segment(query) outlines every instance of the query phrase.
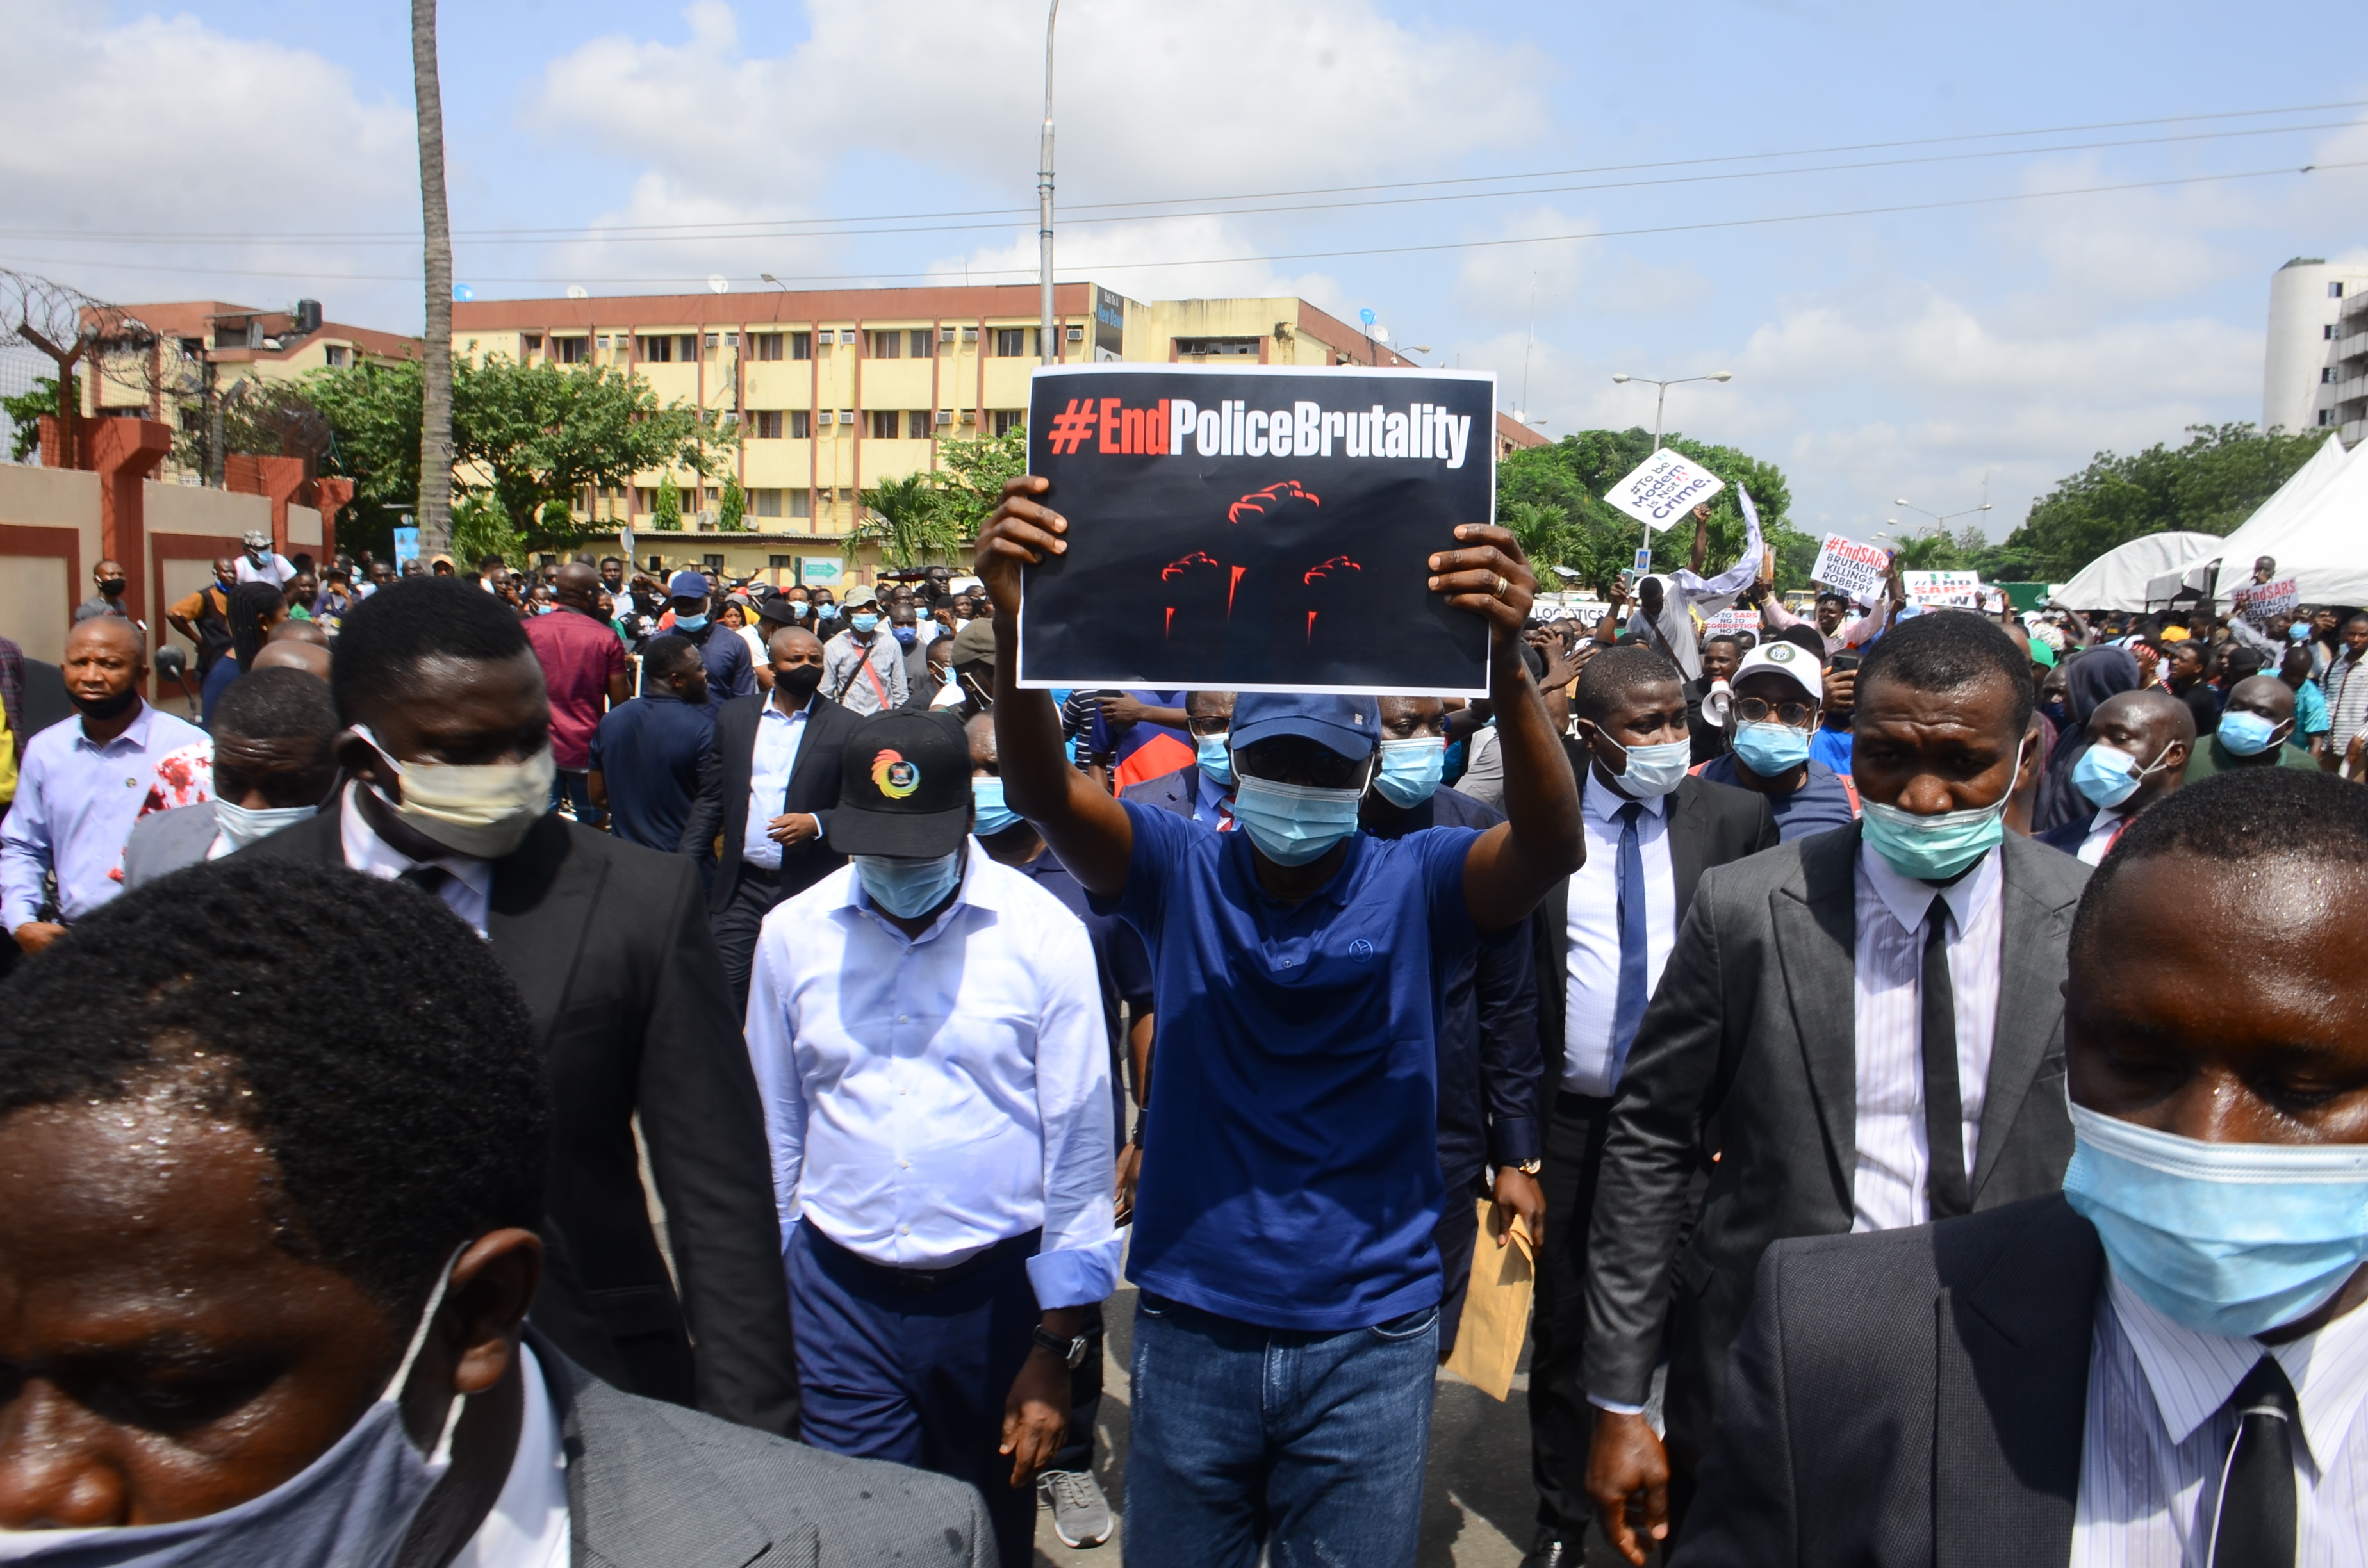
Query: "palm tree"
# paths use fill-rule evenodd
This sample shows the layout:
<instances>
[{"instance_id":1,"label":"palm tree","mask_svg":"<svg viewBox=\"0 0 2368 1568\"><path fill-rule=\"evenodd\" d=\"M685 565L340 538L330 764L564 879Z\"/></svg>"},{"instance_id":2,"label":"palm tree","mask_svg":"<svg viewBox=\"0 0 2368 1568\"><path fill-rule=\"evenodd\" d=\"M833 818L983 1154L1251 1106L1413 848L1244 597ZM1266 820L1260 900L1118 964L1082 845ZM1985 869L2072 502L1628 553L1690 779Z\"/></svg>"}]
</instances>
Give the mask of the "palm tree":
<instances>
[{"instance_id":1,"label":"palm tree","mask_svg":"<svg viewBox=\"0 0 2368 1568\"><path fill-rule=\"evenodd\" d=\"M452 256L449 226L436 33L436 0L412 0L412 27L425 246L425 289L424 400L416 516L423 556L449 550L450 540Z\"/></svg>"},{"instance_id":2,"label":"palm tree","mask_svg":"<svg viewBox=\"0 0 2368 1568\"><path fill-rule=\"evenodd\" d=\"M860 490L858 500L869 514L848 538L844 552L852 562L861 543L879 544L885 564L899 570L926 564L933 556L951 560L962 541L959 520L950 512L945 493L928 473L916 473Z\"/></svg>"}]
</instances>

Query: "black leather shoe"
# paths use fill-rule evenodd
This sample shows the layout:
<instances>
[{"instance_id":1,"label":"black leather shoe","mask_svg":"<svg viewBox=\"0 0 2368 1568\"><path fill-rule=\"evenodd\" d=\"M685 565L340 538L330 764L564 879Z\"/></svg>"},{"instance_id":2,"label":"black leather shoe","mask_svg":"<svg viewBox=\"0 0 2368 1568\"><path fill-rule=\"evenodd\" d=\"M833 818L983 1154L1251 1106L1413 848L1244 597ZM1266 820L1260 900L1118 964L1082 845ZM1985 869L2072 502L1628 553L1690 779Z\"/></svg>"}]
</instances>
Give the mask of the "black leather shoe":
<instances>
[{"instance_id":1,"label":"black leather shoe","mask_svg":"<svg viewBox=\"0 0 2368 1568\"><path fill-rule=\"evenodd\" d=\"M1520 1568L1578 1568L1582 1561L1582 1552L1577 1542L1566 1541L1551 1527L1541 1527L1529 1553L1521 1559Z\"/></svg>"}]
</instances>

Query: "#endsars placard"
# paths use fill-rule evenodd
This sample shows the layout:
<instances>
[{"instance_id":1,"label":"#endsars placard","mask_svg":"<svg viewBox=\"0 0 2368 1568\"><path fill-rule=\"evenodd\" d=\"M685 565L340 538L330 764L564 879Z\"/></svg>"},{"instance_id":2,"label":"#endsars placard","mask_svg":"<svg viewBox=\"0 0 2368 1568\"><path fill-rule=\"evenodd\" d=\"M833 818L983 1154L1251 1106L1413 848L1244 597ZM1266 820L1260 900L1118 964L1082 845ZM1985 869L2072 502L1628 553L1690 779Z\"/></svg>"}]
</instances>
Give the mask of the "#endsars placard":
<instances>
[{"instance_id":1,"label":"#endsars placard","mask_svg":"<svg viewBox=\"0 0 2368 1568\"><path fill-rule=\"evenodd\" d=\"M1457 547L1456 526L1494 521L1495 374L1486 372L1360 372L1318 368L1230 369L1104 365L1038 369L1033 374L1028 427L1029 472L1052 483L1044 502L1068 520L1067 551L1025 572L1017 677L1023 687L1212 689L1482 696L1487 690L1488 626L1428 589L1429 556Z\"/></svg>"}]
</instances>

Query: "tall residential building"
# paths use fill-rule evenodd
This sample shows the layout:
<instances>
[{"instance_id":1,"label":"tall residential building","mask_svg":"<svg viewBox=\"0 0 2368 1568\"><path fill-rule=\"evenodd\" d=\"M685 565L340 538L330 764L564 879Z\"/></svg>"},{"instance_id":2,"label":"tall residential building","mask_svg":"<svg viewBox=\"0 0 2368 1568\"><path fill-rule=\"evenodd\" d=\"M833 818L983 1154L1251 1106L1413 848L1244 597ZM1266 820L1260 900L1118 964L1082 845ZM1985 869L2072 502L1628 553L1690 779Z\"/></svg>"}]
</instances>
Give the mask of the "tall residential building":
<instances>
[{"instance_id":1,"label":"tall residential building","mask_svg":"<svg viewBox=\"0 0 2368 1568\"><path fill-rule=\"evenodd\" d=\"M2271 278L2265 358L2262 427L2295 430L2351 425L2345 432L2346 444L2358 440L2368 388L2362 385L2368 343L2358 310L2368 310L2368 269L2298 256L2280 268ZM2353 412L2341 412L2347 384Z\"/></svg>"},{"instance_id":2,"label":"tall residential building","mask_svg":"<svg viewBox=\"0 0 2368 1568\"><path fill-rule=\"evenodd\" d=\"M578 497L579 517L637 528L636 555L698 560L733 573L792 582L812 562L821 576L858 524L860 489L939 466L941 442L1000 435L1024 422L1030 372L1041 360L1039 295L1034 285L950 286L456 302L453 312L455 356L616 367L643 376L658 397L732 415L741 429L735 472L748 501L744 530L711 532L691 520L717 506L717 483L676 473L688 531L662 536L646 530L662 473L638 474L628 488ZM1349 324L1295 297L1140 302L1087 281L1056 286L1055 360L1410 367L1412 363Z\"/></svg>"}]
</instances>

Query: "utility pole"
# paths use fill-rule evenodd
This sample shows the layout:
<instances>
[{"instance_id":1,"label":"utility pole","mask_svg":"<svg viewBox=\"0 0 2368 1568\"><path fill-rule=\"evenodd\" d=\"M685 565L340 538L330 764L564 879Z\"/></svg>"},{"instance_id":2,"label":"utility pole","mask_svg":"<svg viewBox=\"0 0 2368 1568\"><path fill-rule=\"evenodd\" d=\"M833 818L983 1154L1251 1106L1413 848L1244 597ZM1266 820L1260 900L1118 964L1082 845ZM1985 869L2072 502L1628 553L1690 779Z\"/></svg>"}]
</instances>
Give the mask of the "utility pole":
<instances>
[{"instance_id":1,"label":"utility pole","mask_svg":"<svg viewBox=\"0 0 2368 1568\"><path fill-rule=\"evenodd\" d=\"M1054 303L1053 219L1054 145L1053 102L1053 32L1059 0L1052 0L1048 11L1045 55L1045 104L1041 137L1039 184L1040 210L1040 345L1042 364L1053 364L1056 349Z\"/></svg>"}]
</instances>

